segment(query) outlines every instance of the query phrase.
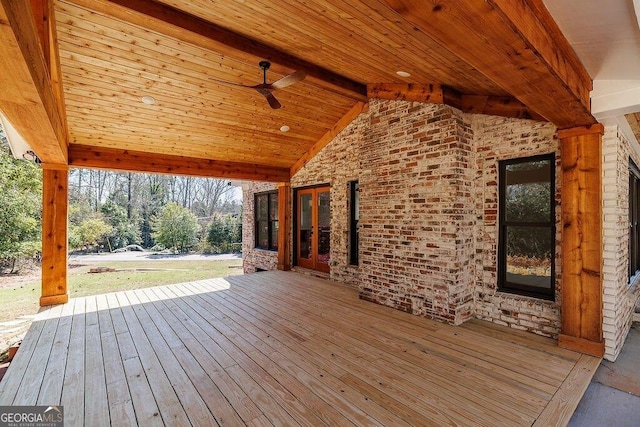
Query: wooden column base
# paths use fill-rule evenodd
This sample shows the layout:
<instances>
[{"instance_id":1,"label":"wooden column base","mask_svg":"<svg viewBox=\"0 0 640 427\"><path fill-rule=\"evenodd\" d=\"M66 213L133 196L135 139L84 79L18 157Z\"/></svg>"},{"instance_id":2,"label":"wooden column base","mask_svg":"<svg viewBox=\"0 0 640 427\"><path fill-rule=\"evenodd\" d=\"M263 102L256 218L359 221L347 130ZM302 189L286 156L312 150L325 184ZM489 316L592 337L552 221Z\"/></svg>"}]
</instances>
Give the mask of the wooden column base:
<instances>
[{"instance_id":1,"label":"wooden column base","mask_svg":"<svg viewBox=\"0 0 640 427\"><path fill-rule=\"evenodd\" d=\"M605 349L604 342L598 342L590 341L585 339L562 334L560 334L558 338L558 346L566 349L601 358L604 354Z\"/></svg>"},{"instance_id":2,"label":"wooden column base","mask_svg":"<svg viewBox=\"0 0 640 427\"><path fill-rule=\"evenodd\" d=\"M44 296L40 298L39 303L41 307L62 304L68 303L69 297L68 292L67 294Z\"/></svg>"}]
</instances>

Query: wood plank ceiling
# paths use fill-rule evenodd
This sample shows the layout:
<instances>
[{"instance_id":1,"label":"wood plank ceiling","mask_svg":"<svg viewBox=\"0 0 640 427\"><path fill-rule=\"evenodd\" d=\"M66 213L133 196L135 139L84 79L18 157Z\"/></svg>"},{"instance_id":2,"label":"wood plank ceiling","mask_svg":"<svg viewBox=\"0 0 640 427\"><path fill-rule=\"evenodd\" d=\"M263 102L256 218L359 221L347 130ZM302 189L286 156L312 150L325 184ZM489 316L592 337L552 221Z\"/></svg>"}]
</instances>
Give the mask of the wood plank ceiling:
<instances>
[{"instance_id":1,"label":"wood plank ceiling","mask_svg":"<svg viewBox=\"0 0 640 427\"><path fill-rule=\"evenodd\" d=\"M422 28L419 19L407 19L399 2L376 0L317 0L309 3L296 0L190 0L53 0L71 165L75 153L105 150L109 154L124 150L289 169L308 153L359 102L367 102L367 84L432 84L448 89L459 106L469 104L469 112L489 96L505 105L519 97L464 60ZM301 83L273 92L284 107L273 111L260 93L233 84L251 85L261 83L262 73L257 63L266 58L274 63L268 73L270 83L298 69L308 74ZM493 8L483 5L477 13L490 18ZM142 102L143 96L152 96L157 102L151 106ZM407 71L411 77L399 77L396 71ZM584 103L582 93L577 96L579 109ZM540 64L525 64L530 71ZM464 30L458 27L459 37L464 37ZM281 132L281 126L288 126L289 132ZM532 110L531 117L540 117ZM465 99L460 94L473 95Z\"/></svg>"}]
</instances>

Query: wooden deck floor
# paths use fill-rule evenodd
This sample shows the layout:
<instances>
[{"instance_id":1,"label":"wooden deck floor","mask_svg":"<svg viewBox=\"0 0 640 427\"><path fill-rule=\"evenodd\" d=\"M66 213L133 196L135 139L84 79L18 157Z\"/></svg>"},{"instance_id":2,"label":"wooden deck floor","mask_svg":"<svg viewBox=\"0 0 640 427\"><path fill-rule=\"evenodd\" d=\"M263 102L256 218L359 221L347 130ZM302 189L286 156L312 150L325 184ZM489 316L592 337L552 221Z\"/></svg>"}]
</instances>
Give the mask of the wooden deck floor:
<instances>
[{"instance_id":1,"label":"wooden deck floor","mask_svg":"<svg viewBox=\"0 0 640 427\"><path fill-rule=\"evenodd\" d=\"M567 422L600 360L557 348L555 341L475 321L456 328L359 300L353 290L322 280L295 273L267 272L75 299L42 312L34 322L4 380L0 384L0 405L64 405L66 425L284 425L380 425L384 426L425 425L561 425Z\"/></svg>"}]
</instances>

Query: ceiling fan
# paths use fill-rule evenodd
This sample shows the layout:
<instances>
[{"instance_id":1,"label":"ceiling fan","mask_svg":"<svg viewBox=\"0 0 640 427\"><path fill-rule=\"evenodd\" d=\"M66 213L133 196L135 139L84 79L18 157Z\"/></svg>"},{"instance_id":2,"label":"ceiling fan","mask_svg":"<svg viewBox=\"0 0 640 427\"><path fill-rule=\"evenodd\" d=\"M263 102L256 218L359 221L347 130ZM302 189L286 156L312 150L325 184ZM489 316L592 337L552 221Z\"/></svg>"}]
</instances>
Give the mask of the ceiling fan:
<instances>
[{"instance_id":1,"label":"ceiling fan","mask_svg":"<svg viewBox=\"0 0 640 427\"><path fill-rule=\"evenodd\" d=\"M281 108L281 104L272 93L274 90L281 89L288 87L303 80L306 76L306 73L302 71L296 71L272 83L267 83L267 71L270 67L271 63L265 60L258 63L263 72L263 82L256 85L246 85L212 79L220 83L243 87L253 89L264 96L272 109L277 109Z\"/></svg>"}]
</instances>

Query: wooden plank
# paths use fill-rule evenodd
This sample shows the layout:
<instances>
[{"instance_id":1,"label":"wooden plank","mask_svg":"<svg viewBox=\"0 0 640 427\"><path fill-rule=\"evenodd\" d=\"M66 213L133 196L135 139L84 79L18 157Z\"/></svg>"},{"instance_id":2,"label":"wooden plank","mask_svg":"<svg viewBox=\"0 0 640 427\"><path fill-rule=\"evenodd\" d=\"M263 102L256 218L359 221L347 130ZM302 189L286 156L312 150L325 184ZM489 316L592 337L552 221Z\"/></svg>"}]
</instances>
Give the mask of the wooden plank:
<instances>
[{"instance_id":1,"label":"wooden plank","mask_svg":"<svg viewBox=\"0 0 640 427\"><path fill-rule=\"evenodd\" d=\"M172 300L176 296L169 291L167 287L153 289L154 294L162 303L161 312L181 339L191 354L205 370L216 386L243 420L247 423L254 419L259 417L262 413L235 381L227 374L226 369L237 364L201 327L199 323L194 321L181 307L182 303Z\"/></svg>"},{"instance_id":2,"label":"wooden plank","mask_svg":"<svg viewBox=\"0 0 640 427\"><path fill-rule=\"evenodd\" d=\"M572 50L555 48L568 45L560 32L547 32L541 21L553 21L545 7L531 8L528 2L514 2L499 0L484 2L460 2L452 0L441 1L433 7L425 7L422 2L415 0L384 0L385 3L423 32L500 86L523 103L559 127L567 127L592 124L597 122L590 113L589 92L591 83L583 67L574 68L581 63L574 58L575 54Z\"/></svg>"},{"instance_id":3,"label":"wooden plank","mask_svg":"<svg viewBox=\"0 0 640 427\"><path fill-rule=\"evenodd\" d=\"M104 361L104 369L107 374L106 389L107 393L106 400L108 402L110 422L114 425L134 425L136 422L136 415L133 406L131 394L127 383L127 379L112 322L106 295L98 295L96 298L96 304L98 319L102 352L101 356Z\"/></svg>"},{"instance_id":4,"label":"wooden plank","mask_svg":"<svg viewBox=\"0 0 640 427\"><path fill-rule=\"evenodd\" d=\"M360 369L353 375L361 376L359 377L370 375L369 380L375 383L375 386L378 386L377 382L373 379L377 377L382 378L386 375L382 369L379 365L381 360L386 358L386 356L378 351L370 349L376 355L372 357L378 357L377 362L368 359L365 365L369 366L367 370L373 372L370 374ZM318 329L316 333L318 338L320 337L328 337L329 341L334 341L331 337L335 334L339 334L339 332L332 333L328 328L326 329L322 326L320 326L321 322L318 324L310 318L307 317L308 321L308 325L310 328L314 324ZM343 347L347 347L350 353L355 351L358 355L353 357L362 358L363 361L370 357L364 355L364 353L360 353L348 338L347 341L340 339L341 345ZM338 349L338 347L335 347L333 343L325 342L324 341L323 347L327 347L327 346L331 348L331 358L339 357L338 355L344 351ZM431 377L425 377L424 372L419 373L412 373L417 378L422 378L421 384L429 384L434 379ZM430 407L432 408L422 415L433 418L435 416L438 420L440 416L433 412L434 407ZM349 365L348 360L343 360L341 357L339 362L341 366L352 366L352 370L354 365ZM391 386L394 393L396 392L401 393L400 399L408 400L408 395L405 395ZM420 391L413 391L413 394L416 395L424 394L426 390L420 388ZM338 331L342 329L339 324L335 324L332 330ZM403 370L399 370L394 372L395 374L400 376L400 377L404 376ZM411 403L407 402L404 403L409 405L414 407L417 402L411 401ZM429 406L428 400L426 397L422 400L425 405ZM309 345L309 342L315 342L315 340L310 341L306 341L302 344L305 346ZM409 364L403 367L411 371L412 369ZM389 383L390 385L394 381L385 381L385 384ZM385 369L392 364L384 364ZM394 361L392 365L396 366L398 362ZM446 390L438 389L442 392L446 394ZM404 388L409 387L405 383ZM454 399L455 401L459 400L459 397ZM348 353L345 357L349 358ZM396 370L393 366L392 370ZM440 420L444 422L444 418ZM436 396L432 396L431 399L432 399ZM356 344L359 346L361 343ZM321 339L325 341L325 338ZM380 345L376 345L376 349L377 347ZM366 352L368 350L362 350ZM423 410L427 410L424 407ZM292 306L287 306L290 308ZM451 410L453 408L448 408ZM455 412L455 409L452 410ZM326 350L327 352L330 350Z\"/></svg>"},{"instance_id":5,"label":"wooden plank","mask_svg":"<svg viewBox=\"0 0 640 427\"><path fill-rule=\"evenodd\" d=\"M67 227L68 191L68 166L51 168L47 165L43 165L43 181L42 246L42 291L39 304L43 306L64 303L68 302L67 277L67 256L68 250Z\"/></svg>"},{"instance_id":6,"label":"wooden plank","mask_svg":"<svg viewBox=\"0 0 640 427\"><path fill-rule=\"evenodd\" d=\"M0 84L4 89L0 95L0 110L16 129L43 162L67 165L67 138L65 127L52 84L47 64L29 2L23 1L1 0L0 5L0 43L3 47L3 60L0 64Z\"/></svg>"},{"instance_id":7,"label":"wooden plank","mask_svg":"<svg viewBox=\"0 0 640 427\"><path fill-rule=\"evenodd\" d=\"M561 386L551 400L537 418L533 426L538 427L554 425L555 426L566 426L574 413L601 361L601 358L593 357L586 355L582 355Z\"/></svg>"},{"instance_id":8,"label":"wooden plank","mask_svg":"<svg viewBox=\"0 0 640 427\"><path fill-rule=\"evenodd\" d=\"M243 373L241 377L247 376L260 385L263 390L271 397L265 401L276 400L282 409L274 409L273 405L268 405L270 411L274 411L271 415L280 416L282 410L295 417L299 424L313 426L322 423L322 418L326 413L319 414L312 410L314 405L310 404L309 400L317 401L312 394L305 394L300 392L303 388L299 383L280 371L272 372L273 366L265 366L252 358L261 356L254 348L255 341L250 342L223 322L216 321L216 336L220 345L236 360L237 364L227 370L232 376L240 374L237 369L241 369ZM197 304L193 299L186 300L193 310L197 312L200 317L206 321L211 322L211 314L216 312ZM256 391L250 388L246 390L248 394ZM264 412L269 418L271 414Z\"/></svg>"},{"instance_id":9,"label":"wooden plank","mask_svg":"<svg viewBox=\"0 0 640 427\"><path fill-rule=\"evenodd\" d=\"M278 269L284 271L289 271L291 268L291 249L289 235L289 231L291 227L291 185L288 183L280 183L278 189Z\"/></svg>"},{"instance_id":10,"label":"wooden plank","mask_svg":"<svg viewBox=\"0 0 640 427\"><path fill-rule=\"evenodd\" d=\"M154 397L157 403L157 407L162 418L161 421L166 424L175 425L186 425L190 424L189 418L182 405L176 391L173 387L164 370L142 326L136 316L133 309L124 293L118 292L116 296L124 318L137 352L141 364Z\"/></svg>"},{"instance_id":11,"label":"wooden plank","mask_svg":"<svg viewBox=\"0 0 640 427\"><path fill-rule=\"evenodd\" d=\"M260 58L268 59L277 67L304 71L313 83L323 88L359 101L366 101L366 87L341 75L277 49L228 30L171 7L147 0L116 0L102 1L74 0L75 3L107 15L142 26L153 31L193 44L236 57L241 56L245 61L255 62Z\"/></svg>"},{"instance_id":12,"label":"wooden plank","mask_svg":"<svg viewBox=\"0 0 640 427\"><path fill-rule=\"evenodd\" d=\"M66 364L63 381L62 392L60 404L65 407L65 422L69 425L84 425L85 399L85 385L88 380L85 376L85 351L86 335L85 318L86 298L78 298L75 302L69 342L69 353L66 360Z\"/></svg>"},{"instance_id":13,"label":"wooden plank","mask_svg":"<svg viewBox=\"0 0 640 427\"><path fill-rule=\"evenodd\" d=\"M368 98L372 98L394 100L413 101L427 103L440 104L444 103L443 87L439 84L387 83L376 83L374 84L367 84L367 94Z\"/></svg>"},{"instance_id":14,"label":"wooden plank","mask_svg":"<svg viewBox=\"0 0 640 427\"><path fill-rule=\"evenodd\" d=\"M152 289L138 290L135 294L145 306L149 315L167 342L178 363L184 370L211 412L219 425L240 425L245 423L205 369L212 369L217 363L209 358L206 362L198 360L197 356L201 355L200 351L204 350L197 340L189 340L190 335L187 330L184 335L179 335L178 331L183 332L180 328L174 329L176 320ZM190 349L194 347L198 348L194 355ZM217 373L223 369L216 369Z\"/></svg>"},{"instance_id":15,"label":"wooden plank","mask_svg":"<svg viewBox=\"0 0 640 427\"><path fill-rule=\"evenodd\" d=\"M116 294L107 294L106 297L114 333L117 341L118 355L121 361L126 379L126 383L114 382L108 382L108 396L119 389L128 388L130 394L136 422L140 425L164 426L159 407L142 364L126 322ZM116 357L112 352L106 362L107 367L118 362L110 362L111 357ZM118 403L111 400L116 406Z\"/></svg>"},{"instance_id":16,"label":"wooden plank","mask_svg":"<svg viewBox=\"0 0 640 427\"><path fill-rule=\"evenodd\" d=\"M299 159L295 163L291 168L290 172L290 176L294 176L302 167L316 155L357 117L362 113L368 111L368 104L364 103L358 103L347 113L328 131Z\"/></svg>"},{"instance_id":17,"label":"wooden plank","mask_svg":"<svg viewBox=\"0 0 640 427\"><path fill-rule=\"evenodd\" d=\"M239 163L205 159L192 158L180 156L162 155L137 151L92 147L74 144L70 148L70 165L74 167L95 168L99 169L144 172L177 175L182 175L228 179L241 179L274 182L289 181L289 169L279 168L254 164Z\"/></svg>"},{"instance_id":18,"label":"wooden plank","mask_svg":"<svg viewBox=\"0 0 640 427\"><path fill-rule=\"evenodd\" d=\"M333 357L340 357L340 366L349 366L356 376L367 378L374 386L379 387L376 378L385 378L385 387L407 405L414 408L424 404L423 415L432 419L440 419L444 414L435 409L446 407L449 414L465 417L464 413L455 407L462 401L470 402L483 397L479 394L473 397L469 390L465 393L452 393L449 389L457 387L456 376L456 370L446 371L446 376L440 379L422 368L428 365L416 366L416 360L404 361L406 350L399 359L386 352L395 346L386 346L376 338L378 331L373 334L369 331L355 331L352 336L343 336L341 322L333 323L331 327L326 327L324 320L315 320L318 312L330 318L335 318L328 307L323 307L305 315L307 327L316 330L317 337L322 337L323 347L328 348ZM347 319L343 311L338 317L350 325L368 323L363 319ZM402 390L394 388L391 374L404 379ZM419 404L405 394L405 390L412 390L411 395L427 395ZM488 399L477 407L491 407L491 393L487 387L484 391ZM428 389L422 388L426 384L436 384L438 391L438 396L432 395ZM502 409L502 416L508 416L507 409L517 405L515 399ZM288 315L295 315L297 308L286 302ZM368 367L367 372L356 368L357 360ZM260 298L268 298L271 305L280 303L261 293ZM501 397L509 385L504 383L499 387ZM521 401L528 402L537 400L534 396L528 396ZM315 340L302 343L306 346L316 344ZM463 373L466 378L473 377L473 372ZM489 408L483 417L491 417ZM366 342L362 342L358 338L367 336ZM443 370L434 368L441 376ZM436 407L431 403L434 399L438 402ZM429 360L426 364L433 365L435 361ZM523 420L516 416L512 421ZM458 374L462 373L462 368L458 367ZM473 381L475 385L483 381ZM343 349L348 349L349 353L345 353ZM412 379L421 379L414 383ZM491 384L485 379L485 385ZM447 422L443 417L440 422ZM283 296L278 299L289 299Z\"/></svg>"},{"instance_id":19,"label":"wooden plank","mask_svg":"<svg viewBox=\"0 0 640 427\"><path fill-rule=\"evenodd\" d=\"M52 308L47 314L45 322L37 343L36 348L31 357L13 402L13 405L36 405L38 396L45 374L47 364L50 354L59 321L59 317L62 310L62 304Z\"/></svg>"},{"instance_id":20,"label":"wooden plank","mask_svg":"<svg viewBox=\"0 0 640 427\"><path fill-rule=\"evenodd\" d=\"M123 293L128 299L135 314L164 372L159 372L159 374L165 375L172 387L188 418L192 425L218 425L217 421L193 383L183 368L182 364L172 351L185 352L185 347L180 343L170 348L167 342L168 328L159 329L158 325L152 319L134 291L127 291ZM162 406L166 402L161 402Z\"/></svg>"},{"instance_id":21,"label":"wooden plank","mask_svg":"<svg viewBox=\"0 0 640 427\"><path fill-rule=\"evenodd\" d=\"M543 354L546 360L542 359L538 348L531 350L519 347L514 349L501 340L489 339L484 334L468 333L463 329L435 322L426 322L421 318L397 311L388 311L386 307L357 300L358 310L354 312L353 304L348 302L346 307L343 302L323 292L314 292L315 287L309 285L304 289L297 289L290 280L280 278L269 286L280 290L284 294L280 298L287 302L300 298L313 296L316 305L321 306L320 311L328 315L336 310L336 307L343 306L335 316L341 318L345 317L344 308L350 312L344 320L351 324L366 325L359 335L378 335L387 333L393 327L393 338L403 337L413 343L418 343L429 347L430 352L435 350L431 347L434 343L439 344L439 352L447 352L446 348L452 349L462 358L469 356L476 360L475 364L485 364L510 369L521 369L524 374L532 369L531 363L536 364L534 378L552 384L559 384L562 380L565 367L573 364L574 360L567 360L563 357ZM267 295L247 289L251 294L257 294L252 298L265 298L275 304L281 305L281 301L274 301ZM246 286L239 286L238 291L245 290ZM254 276L249 276L249 281L255 281ZM448 353L447 358L456 357ZM394 317L392 321L387 320L387 317ZM287 306L287 312L291 311L291 307ZM229 278L230 282L237 279ZM362 316L369 311L366 317Z\"/></svg>"},{"instance_id":22,"label":"wooden plank","mask_svg":"<svg viewBox=\"0 0 640 427\"><path fill-rule=\"evenodd\" d=\"M265 273L193 282L72 300L70 304L43 312L33 326L48 325L46 334L35 328L36 340L28 335L14 363L33 379L45 372L42 384L19 392L23 396L35 393L43 404L61 388L51 382L66 365L62 403L76 424L90 423L91 404L109 411L106 423L128 425L161 425L172 419L166 405L184 411L182 422L234 425L323 425L417 425L454 424L531 425L563 425L570 416L600 360L555 347L552 340L520 333L482 322L456 327L431 321L358 299L355 290L324 280L275 270ZM0 382L0 401L17 393ZM21 389L22 375L8 378L12 388ZM53 319L57 322L57 330L44 322ZM199 409L189 412L193 402Z\"/></svg>"},{"instance_id":23,"label":"wooden plank","mask_svg":"<svg viewBox=\"0 0 640 427\"><path fill-rule=\"evenodd\" d=\"M562 167L562 252L562 337L560 344L572 350L583 351L598 357L602 356L604 350L602 332L602 312L601 253L602 249L601 196L601 143L604 130L602 124L586 128L579 128L560 132L562 151L561 159ZM590 341L597 345L585 346L583 340Z\"/></svg>"},{"instance_id":24,"label":"wooden plank","mask_svg":"<svg viewBox=\"0 0 640 427\"><path fill-rule=\"evenodd\" d=\"M285 387L302 403L309 408L328 425L341 425L348 423L347 419L353 420L353 416L346 418L344 413L337 410L343 399L336 400L320 381L316 381L292 364L285 363L285 366L275 361L287 358L280 357L278 349L272 346L263 339L263 334L254 332L243 318L237 316L223 308L218 304L214 304L219 310L212 313L216 318L241 336L250 344L241 347L244 352L258 365ZM372 423L361 413L350 411L352 415L360 417L361 422ZM192 289L197 287L200 282L188 284ZM204 294L198 294L198 298L204 300ZM314 390L310 394L308 390Z\"/></svg>"},{"instance_id":25,"label":"wooden plank","mask_svg":"<svg viewBox=\"0 0 640 427\"><path fill-rule=\"evenodd\" d=\"M30 360L34 353L41 334L44 327L46 318L50 314L53 306L40 312L31 324L27 333L2 381L0 381L0 405L12 405L16 394Z\"/></svg>"},{"instance_id":26,"label":"wooden plank","mask_svg":"<svg viewBox=\"0 0 640 427\"><path fill-rule=\"evenodd\" d=\"M38 397L37 405L56 405L60 404L63 384L61 380L64 376L69 349L74 309L76 299L72 299L67 303L63 305L61 313L48 362L47 361L45 376L41 385Z\"/></svg>"},{"instance_id":27,"label":"wooden plank","mask_svg":"<svg viewBox=\"0 0 640 427\"><path fill-rule=\"evenodd\" d=\"M85 400L84 423L87 425L110 425L110 416L105 365L100 330L97 308L96 296L90 296L86 298L85 315L85 332L86 336L85 349Z\"/></svg>"},{"instance_id":28,"label":"wooden plank","mask_svg":"<svg viewBox=\"0 0 640 427\"><path fill-rule=\"evenodd\" d=\"M233 297L220 297L214 292L200 296L209 300L225 314L243 325L245 329L279 350L271 353L269 357L281 367L292 373L300 381L354 422L360 425L406 425L403 421L385 408L377 404L365 394L361 394L337 378L345 374L340 368L331 366L328 359L322 359L320 355L306 350L301 344L300 338L278 322L278 315L270 318L250 307L253 303L239 300ZM188 285L195 287L209 287L212 283L208 281L195 283Z\"/></svg>"}]
</instances>

